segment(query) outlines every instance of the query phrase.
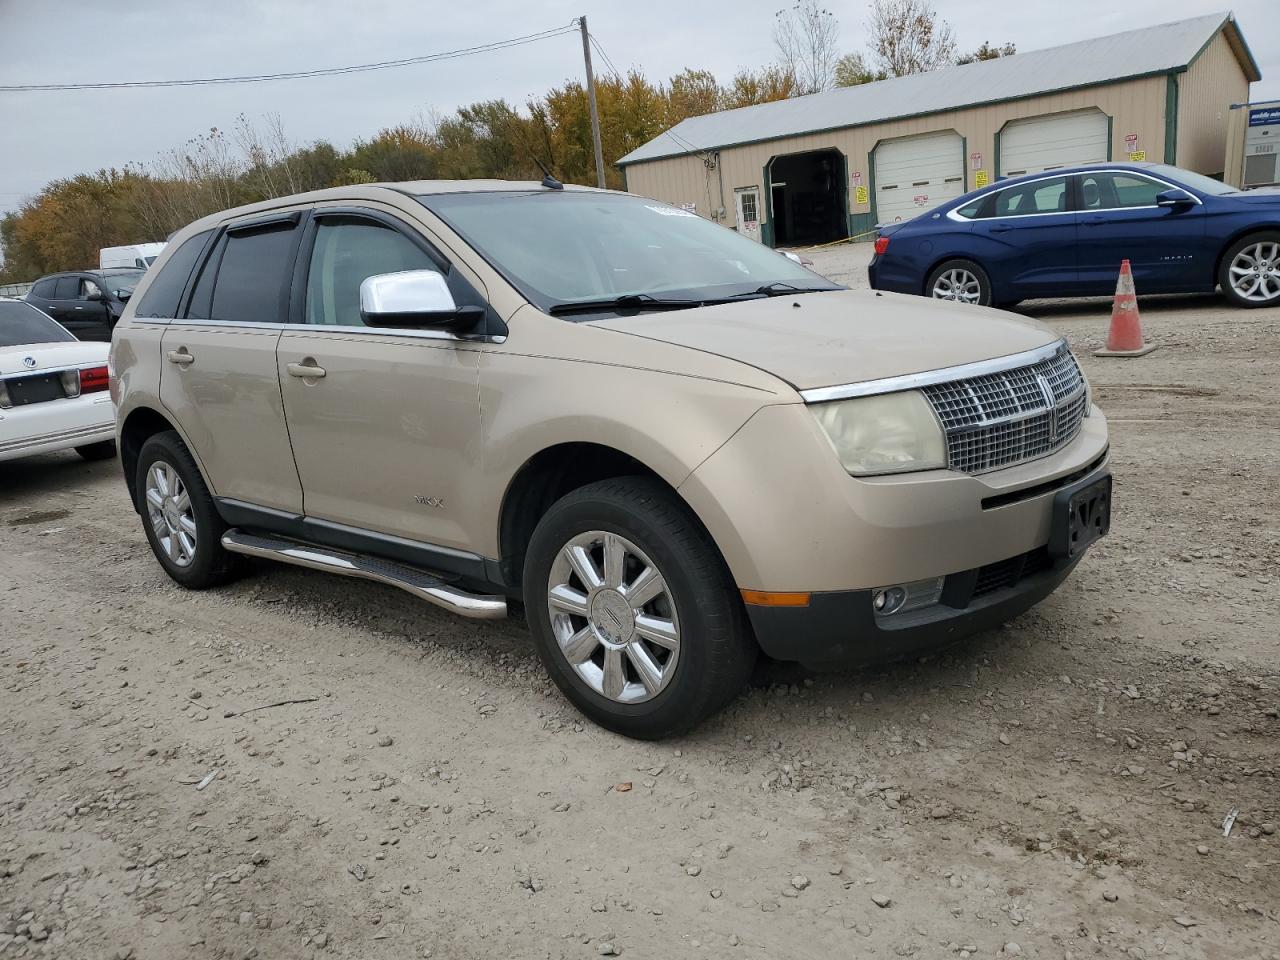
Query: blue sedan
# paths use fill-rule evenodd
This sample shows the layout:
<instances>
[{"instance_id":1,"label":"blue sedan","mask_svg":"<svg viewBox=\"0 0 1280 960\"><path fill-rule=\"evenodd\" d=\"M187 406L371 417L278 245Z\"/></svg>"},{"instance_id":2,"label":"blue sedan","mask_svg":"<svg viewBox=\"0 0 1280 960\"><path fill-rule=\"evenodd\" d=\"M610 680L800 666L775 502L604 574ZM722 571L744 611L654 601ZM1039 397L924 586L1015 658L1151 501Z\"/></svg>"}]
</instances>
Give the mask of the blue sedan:
<instances>
[{"instance_id":1,"label":"blue sedan","mask_svg":"<svg viewBox=\"0 0 1280 960\"><path fill-rule=\"evenodd\" d=\"M1028 298L1111 295L1122 259L1130 260L1138 294L1210 292L1219 286L1230 300L1243 307L1280 306L1280 190L1241 191L1199 174L1160 164L1110 163L1055 170L1000 181L905 222L880 225L868 274L872 288L1006 308Z\"/></svg>"}]
</instances>

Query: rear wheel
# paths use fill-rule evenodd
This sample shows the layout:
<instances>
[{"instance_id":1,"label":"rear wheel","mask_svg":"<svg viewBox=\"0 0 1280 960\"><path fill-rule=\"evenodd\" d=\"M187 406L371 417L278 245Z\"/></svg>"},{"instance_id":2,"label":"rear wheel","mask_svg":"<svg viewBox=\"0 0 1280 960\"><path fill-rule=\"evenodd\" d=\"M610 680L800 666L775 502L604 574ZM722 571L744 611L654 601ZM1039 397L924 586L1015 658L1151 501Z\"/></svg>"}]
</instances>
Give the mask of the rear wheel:
<instances>
[{"instance_id":1,"label":"rear wheel","mask_svg":"<svg viewBox=\"0 0 1280 960\"><path fill-rule=\"evenodd\" d=\"M221 538L227 527L217 512L213 500L191 455L176 432L168 431L151 437L142 445L135 474L145 534L158 561L173 580L189 589L203 589L219 585L233 578L239 566L239 558L222 549Z\"/></svg>"},{"instance_id":2,"label":"rear wheel","mask_svg":"<svg viewBox=\"0 0 1280 960\"><path fill-rule=\"evenodd\" d=\"M1264 232L1246 236L1227 249L1219 268L1219 282L1224 294L1236 305L1250 308L1280 305L1280 232Z\"/></svg>"},{"instance_id":3,"label":"rear wheel","mask_svg":"<svg viewBox=\"0 0 1280 960\"><path fill-rule=\"evenodd\" d=\"M986 306L992 303L992 293L990 280L981 266L971 260L953 259L942 263L933 270L926 281L925 289L926 295L932 298Z\"/></svg>"},{"instance_id":4,"label":"rear wheel","mask_svg":"<svg viewBox=\"0 0 1280 960\"><path fill-rule=\"evenodd\" d=\"M94 461L110 459L116 456L116 446L114 440L107 440L75 447L75 452L87 461Z\"/></svg>"},{"instance_id":5,"label":"rear wheel","mask_svg":"<svg viewBox=\"0 0 1280 960\"><path fill-rule=\"evenodd\" d=\"M531 539L524 570L524 598L529 622L541 660L560 689L580 710L598 724L625 736L653 740L685 731L725 705L745 686L757 653L737 590L714 544L682 502L658 482L635 476L592 483L562 498L543 516Z\"/></svg>"}]
</instances>

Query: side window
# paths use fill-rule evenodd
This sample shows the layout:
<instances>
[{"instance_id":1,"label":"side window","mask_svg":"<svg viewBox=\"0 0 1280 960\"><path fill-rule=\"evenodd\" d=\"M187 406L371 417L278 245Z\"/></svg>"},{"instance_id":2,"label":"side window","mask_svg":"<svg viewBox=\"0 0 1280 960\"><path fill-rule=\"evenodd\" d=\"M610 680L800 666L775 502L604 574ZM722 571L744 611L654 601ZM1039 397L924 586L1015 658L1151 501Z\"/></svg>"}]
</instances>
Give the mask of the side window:
<instances>
[{"instance_id":1,"label":"side window","mask_svg":"<svg viewBox=\"0 0 1280 960\"><path fill-rule=\"evenodd\" d=\"M1012 186L996 194L994 204L988 216L1001 217L1024 216L1066 211L1067 207L1067 177L1059 177Z\"/></svg>"},{"instance_id":2,"label":"side window","mask_svg":"<svg viewBox=\"0 0 1280 960\"><path fill-rule=\"evenodd\" d=\"M95 295L103 296L102 288L96 282L86 278L81 278L78 299L82 300L86 300Z\"/></svg>"},{"instance_id":3,"label":"side window","mask_svg":"<svg viewBox=\"0 0 1280 960\"><path fill-rule=\"evenodd\" d=\"M189 279L193 268L212 231L205 231L189 238L175 251L151 282L136 308L135 316L146 318L173 318L177 316L181 297Z\"/></svg>"},{"instance_id":4,"label":"side window","mask_svg":"<svg viewBox=\"0 0 1280 960\"><path fill-rule=\"evenodd\" d=\"M1156 196L1168 188L1164 185L1137 174L1110 172L1087 175L1081 178L1082 209L1098 210L1156 206Z\"/></svg>"},{"instance_id":5,"label":"side window","mask_svg":"<svg viewBox=\"0 0 1280 960\"><path fill-rule=\"evenodd\" d=\"M36 283L30 291L30 295L44 299L53 299L56 286L56 280L52 279L44 279Z\"/></svg>"},{"instance_id":6,"label":"side window","mask_svg":"<svg viewBox=\"0 0 1280 960\"><path fill-rule=\"evenodd\" d=\"M71 276L57 278L53 299L64 300L74 300L79 298L80 288L80 281L78 277Z\"/></svg>"},{"instance_id":7,"label":"side window","mask_svg":"<svg viewBox=\"0 0 1280 960\"><path fill-rule=\"evenodd\" d=\"M306 301L306 323L320 325L361 326L359 291L363 279L374 275L421 269L440 271L439 265L423 249L398 231L371 221L349 218L318 221L308 273Z\"/></svg>"},{"instance_id":8,"label":"side window","mask_svg":"<svg viewBox=\"0 0 1280 960\"><path fill-rule=\"evenodd\" d=\"M296 227L292 222L284 222L249 231L227 233L203 269L188 312L189 317L219 321L255 323L282 323L286 320L289 283L292 273Z\"/></svg>"},{"instance_id":9,"label":"side window","mask_svg":"<svg viewBox=\"0 0 1280 960\"><path fill-rule=\"evenodd\" d=\"M978 217L982 208L988 199L988 196L984 196L961 207L956 209L956 214L966 219L972 220Z\"/></svg>"}]
</instances>

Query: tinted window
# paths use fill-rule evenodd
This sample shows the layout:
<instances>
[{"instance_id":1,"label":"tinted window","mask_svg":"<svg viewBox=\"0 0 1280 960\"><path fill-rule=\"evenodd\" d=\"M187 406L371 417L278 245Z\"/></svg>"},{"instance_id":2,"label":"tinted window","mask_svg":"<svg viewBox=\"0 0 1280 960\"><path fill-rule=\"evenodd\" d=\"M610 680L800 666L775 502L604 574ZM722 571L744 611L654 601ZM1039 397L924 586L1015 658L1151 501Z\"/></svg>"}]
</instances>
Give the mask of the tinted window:
<instances>
[{"instance_id":1,"label":"tinted window","mask_svg":"<svg viewBox=\"0 0 1280 960\"><path fill-rule=\"evenodd\" d=\"M426 252L398 231L367 221L321 221L318 226L308 274L306 323L326 325L362 325L359 300L360 283L366 278L373 275L420 269L438 270L438 266Z\"/></svg>"},{"instance_id":2,"label":"tinted window","mask_svg":"<svg viewBox=\"0 0 1280 960\"><path fill-rule=\"evenodd\" d=\"M97 282L83 277L80 281L80 288L78 294L78 299L85 300L89 299L95 295L100 297L104 296L103 290Z\"/></svg>"},{"instance_id":3,"label":"tinted window","mask_svg":"<svg viewBox=\"0 0 1280 960\"><path fill-rule=\"evenodd\" d=\"M53 299L72 300L79 298L80 286L80 278L72 276L57 278Z\"/></svg>"},{"instance_id":4,"label":"tinted window","mask_svg":"<svg viewBox=\"0 0 1280 960\"><path fill-rule=\"evenodd\" d=\"M973 219L978 216L979 211L987 197L983 197L969 203L955 211L958 215L968 219Z\"/></svg>"},{"instance_id":5,"label":"tinted window","mask_svg":"<svg viewBox=\"0 0 1280 960\"><path fill-rule=\"evenodd\" d=\"M295 229L291 223L246 233L230 233L224 238L222 254L213 291L210 318L216 321L271 323L285 322L287 298L293 263Z\"/></svg>"},{"instance_id":6,"label":"tinted window","mask_svg":"<svg viewBox=\"0 0 1280 960\"><path fill-rule=\"evenodd\" d=\"M1067 178L1060 177L1011 186L995 194L994 204L989 208L990 212L984 211L984 216L1006 217L1061 212L1067 210Z\"/></svg>"},{"instance_id":7,"label":"tinted window","mask_svg":"<svg viewBox=\"0 0 1280 960\"><path fill-rule=\"evenodd\" d=\"M1165 185L1136 174L1116 172L1081 175L1081 208L1091 210L1156 206L1156 195L1170 188Z\"/></svg>"},{"instance_id":8,"label":"tinted window","mask_svg":"<svg viewBox=\"0 0 1280 960\"><path fill-rule=\"evenodd\" d=\"M132 269L102 271L99 275L103 286L113 293L122 294L131 294L144 275L146 271Z\"/></svg>"},{"instance_id":9,"label":"tinted window","mask_svg":"<svg viewBox=\"0 0 1280 960\"><path fill-rule=\"evenodd\" d=\"M190 237L174 252L165 265L153 279L137 306L135 315L139 317L160 318L176 318L181 297L194 266L209 237L211 231L206 231Z\"/></svg>"},{"instance_id":10,"label":"tinted window","mask_svg":"<svg viewBox=\"0 0 1280 960\"><path fill-rule=\"evenodd\" d=\"M35 296L46 299L53 299L56 283L55 279L43 279L34 284L29 294Z\"/></svg>"},{"instance_id":11,"label":"tinted window","mask_svg":"<svg viewBox=\"0 0 1280 960\"><path fill-rule=\"evenodd\" d=\"M0 301L0 347L5 347L37 343L75 341L74 337L62 327L40 311L24 303L13 301Z\"/></svg>"}]
</instances>

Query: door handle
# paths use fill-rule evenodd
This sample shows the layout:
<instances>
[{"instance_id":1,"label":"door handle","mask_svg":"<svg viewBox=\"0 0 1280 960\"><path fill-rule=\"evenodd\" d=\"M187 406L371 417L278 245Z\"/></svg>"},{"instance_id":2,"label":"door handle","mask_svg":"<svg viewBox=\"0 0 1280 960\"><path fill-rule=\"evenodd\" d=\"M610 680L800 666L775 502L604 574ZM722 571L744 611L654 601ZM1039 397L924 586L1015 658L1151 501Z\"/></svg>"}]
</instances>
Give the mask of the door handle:
<instances>
[{"instance_id":1,"label":"door handle","mask_svg":"<svg viewBox=\"0 0 1280 960\"><path fill-rule=\"evenodd\" d=\"M1107 222L1106 218L1099 216L1084 217L1083 223L1087 225L1099 225Z\"/></svg>"},{"instance_id":2,"label":"door handle","mask_svg":"<svg viewBox=\"0 0 1280 960\"><path fill-rule=\"evenodd\" d=\"M990 228L991 232L1006 232L1013 228L1007 224L993 224Z\"/></svg>"},{"instance_id":3,"label":"door handle","mask_svg":"<svg viewBox=\"0 0 1280 960\"><path fill-rule=\"evenodd\" d=\"M306 379L317 379L326 377L325 369L317 365L313 359L307 357L302 363L288 363L286 369L290 376Z\"/></svg>"},{"instance_id":4,"label":"door handle","mask_svg":"<svg viewBox=\"0 0 1280 960\"><path fill-rule=\"evenodd\" d=\"M167 352L167 357L168 361L184 367L191 364L195 361L195 357L183 348Z\"/></svg>"},{"instance_id":5,"label":"door handle","mask_svg":"<svg viewBox=\"0 0 1280 960\"><path fill-rule=\"evenodd\" d=\"M83 307L79 305L75 305L74 308L76 310L80 310L84 309Z\"/></svg>"}]
</instances>

